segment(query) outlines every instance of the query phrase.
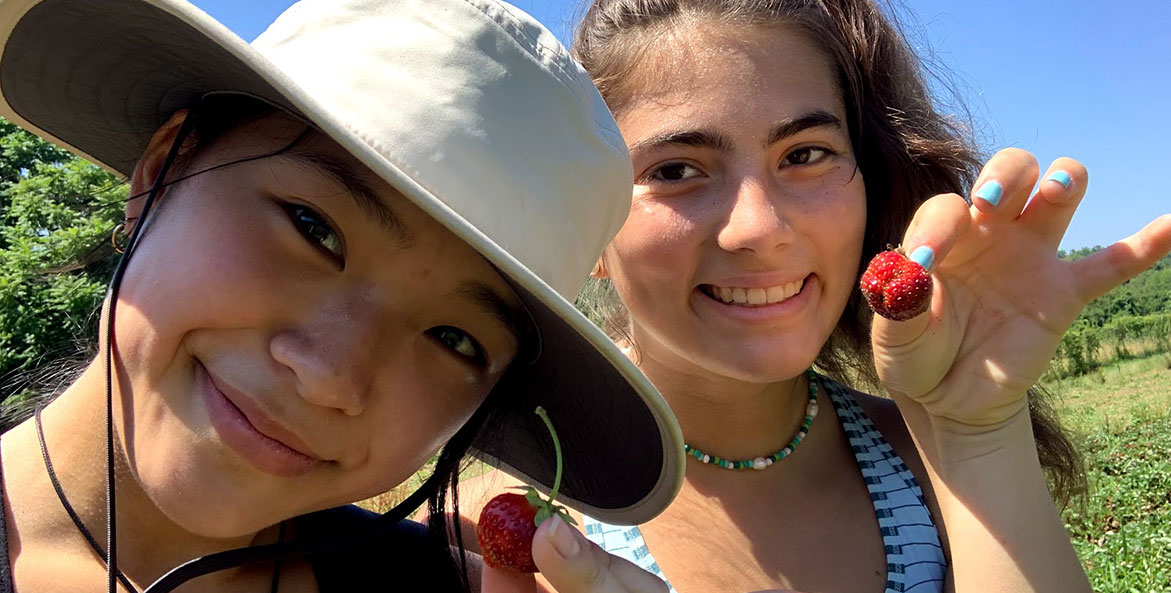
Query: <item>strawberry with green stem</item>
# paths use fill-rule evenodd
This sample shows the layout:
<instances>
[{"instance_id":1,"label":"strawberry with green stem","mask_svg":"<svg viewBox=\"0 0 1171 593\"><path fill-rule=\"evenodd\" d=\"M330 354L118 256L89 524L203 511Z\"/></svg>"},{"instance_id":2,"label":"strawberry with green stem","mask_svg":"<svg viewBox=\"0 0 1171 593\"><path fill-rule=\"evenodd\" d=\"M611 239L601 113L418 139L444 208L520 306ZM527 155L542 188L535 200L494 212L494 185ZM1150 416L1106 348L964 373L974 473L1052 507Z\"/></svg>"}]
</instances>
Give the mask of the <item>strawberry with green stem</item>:
<instances>
[{"instance_id":1,"label":"strawberry with green stem","mask_svg":"<svg viewBox=\"0 0 1171 593\"><path fill-rule=\"evenodd\" d=\"M532 487L517 488L524 493L504 493L492 498L482 510L476 530L477 537L485 563L492 567L528 573L538 572L532 557L532 541L538 526L555 515L567 522L576 525L565 507L552 503L559 492L562 474L562 452L557 434L543 407L537 407L535 413L541 418L548 430L553 441L556 460L556 468L553 486L547 499Z\"/></svg>"}]
</instances>

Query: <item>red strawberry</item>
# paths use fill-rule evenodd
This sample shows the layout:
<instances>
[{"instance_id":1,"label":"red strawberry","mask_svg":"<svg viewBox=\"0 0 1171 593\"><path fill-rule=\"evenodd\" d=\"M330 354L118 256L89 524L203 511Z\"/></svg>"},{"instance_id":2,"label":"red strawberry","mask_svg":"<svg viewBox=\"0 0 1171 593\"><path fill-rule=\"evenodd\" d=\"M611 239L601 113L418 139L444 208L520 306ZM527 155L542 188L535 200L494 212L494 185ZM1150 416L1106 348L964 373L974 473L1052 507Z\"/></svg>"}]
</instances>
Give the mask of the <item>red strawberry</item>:
<instances>
[{"instance_id":1,"label":"red strawberry","mask_svg":"<svg viewBox=\"0 0 1171 593\"><path fill-rule=\"evenodd\" d=\"M553 486L548 499L543 498L533 487L520 488L525 494L511 493L499 494L490 500L481 512L476 531L477 538L485 563L492 567L528 573L538 572L532 557L532 541L538 525L556 514L568 523L576 524L564 507L552 503L559 490L562 472L562 458L560 445L555 431L544 409L538 406L535 413L542 418L553 440L556 458L556 470Z\"/></svg>"},{"instance_id":2,"label":"red strawberry","mask_svg":"<svg viewBox=\"0 0 1171 593\"><path fill-rule=\"evenodd\" d=\"M891 320L901 321L913 318L926 311L930 303L933 284L930 274L918 263L907 258L900 249L893 249L879 253L873 258L861 278L860 287L872 309L877 314Z\"/></svg>"}]
</instances>

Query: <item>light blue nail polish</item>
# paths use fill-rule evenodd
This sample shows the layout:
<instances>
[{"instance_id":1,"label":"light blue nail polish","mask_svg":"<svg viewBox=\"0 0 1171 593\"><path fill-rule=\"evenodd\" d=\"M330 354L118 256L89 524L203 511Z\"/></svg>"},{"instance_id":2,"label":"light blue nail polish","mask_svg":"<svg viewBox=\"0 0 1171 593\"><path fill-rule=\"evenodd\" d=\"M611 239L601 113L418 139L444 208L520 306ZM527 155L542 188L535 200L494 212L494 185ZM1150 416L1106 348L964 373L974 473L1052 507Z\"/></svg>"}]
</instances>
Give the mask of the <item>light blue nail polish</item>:
<instances>
[{"instance_id":1,"label":"light blue nail polish","mask_svg":"<svg viewBox=\"0 0 1171 593\"><path fill-rule=\"evenodd\" d=\"M934 261L934 251L929 247L924 245L916 248L909 257L913 261L917 263L927 270L931 270L931 267Z\"/></svg>"},{"instance_id":2,"label":"light blue nail polish","mask_svg":"<svg viewBox=\"0 0 1171 593\"><path fill-rule=\"evenodd\" d=\"M1068 189L1072 183L1072 179L1069 173L1063 170L1057 170L1050 174L1046 179L1048 181L1056 181Z\"/></svg>"},{"instance_id":3,"label":"light blue nail polish","mask_svg":"<svg viewBox=\"0 0 1171 593\"><path fill-rule=\"evenodd\" d=\"M995 207L999 204L1003 196L1003 188L999 182L995 181L988 181L980 188L975 197L982 199Z\"/></svg>"}]
</instances>

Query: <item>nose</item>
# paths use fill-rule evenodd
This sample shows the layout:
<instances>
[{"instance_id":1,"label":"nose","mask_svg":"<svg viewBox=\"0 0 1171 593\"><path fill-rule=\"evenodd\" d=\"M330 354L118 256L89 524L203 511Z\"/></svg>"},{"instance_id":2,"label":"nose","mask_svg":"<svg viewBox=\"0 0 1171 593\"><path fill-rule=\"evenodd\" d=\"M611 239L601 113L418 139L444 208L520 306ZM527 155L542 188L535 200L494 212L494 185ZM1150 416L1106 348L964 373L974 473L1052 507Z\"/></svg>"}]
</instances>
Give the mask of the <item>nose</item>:
<instances>
[{"instance_id":1,"label":"nose","mask_svg":"<svg viewBox=\"0 0 1171 593\"><path fill-rule=\"evenodd\" d=\"M793 230L779 204L779 190L768 182L752 177L743 177L733 190L726 219L717 235L717 241L722 249L732 252L744 252L769 253L792 239Z\"/></svg>"},{"instance_id":2,"label":"nose","mask_svg":"<svg viewBox=\"0 0 1171 593\"><path fill-rule=\"evenodd\" d=\"M337 409L350 416L357 416L364 411L374 379L378 324L373 315L358 303L335 300L305 313L296 324L277 333L270 342L270 353L274 360L290 370L294 376L296 391L306 401L319 406Z\"/></svg>"}]
</instances>

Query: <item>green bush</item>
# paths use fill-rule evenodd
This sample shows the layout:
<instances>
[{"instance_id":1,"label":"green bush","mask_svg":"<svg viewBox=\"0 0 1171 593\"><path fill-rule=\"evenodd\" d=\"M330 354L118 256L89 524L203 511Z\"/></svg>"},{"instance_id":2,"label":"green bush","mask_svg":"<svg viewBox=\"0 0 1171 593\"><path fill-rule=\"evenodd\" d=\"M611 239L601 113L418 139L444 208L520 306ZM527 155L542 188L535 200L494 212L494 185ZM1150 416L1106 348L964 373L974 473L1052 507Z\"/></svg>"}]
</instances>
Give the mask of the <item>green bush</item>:
<instances>
[{"instance_id":1,"label":"green bush","mask_svg":"<svg viewBox=\"0 0 1171 593\"><path fill-rule=\"evenodd\" d=\"M9 377L61 355L74 354L78 342L93 342L96 337L96 312L102 300L112 258L109 243L114 225L122 219L126 188L111 174L46 143L0 119L0 207L0 332L0 378ZM5 397L9 395L9 381L3 381Z\"/></svg>"}]
</instances>

